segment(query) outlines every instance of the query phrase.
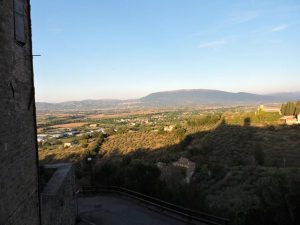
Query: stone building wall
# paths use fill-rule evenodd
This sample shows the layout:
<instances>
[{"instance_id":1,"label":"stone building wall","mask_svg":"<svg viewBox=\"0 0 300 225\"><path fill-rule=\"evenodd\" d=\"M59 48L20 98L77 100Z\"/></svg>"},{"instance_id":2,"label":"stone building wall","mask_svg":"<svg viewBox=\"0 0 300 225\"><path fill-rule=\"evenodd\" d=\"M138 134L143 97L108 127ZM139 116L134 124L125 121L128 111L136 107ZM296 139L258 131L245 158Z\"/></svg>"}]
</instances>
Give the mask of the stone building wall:
<instances>
[{"instance_id":1,"label":"stone building wall","mask_svg":"<svg viewBox=\"0 0 300 225\"><path fill-rule=\"evenodd\" d=\"M47 165L43 166L43 170L52 169L56 169L52 176L47 183L41 193L41 205L42 225L74 225L76 221L77 211L77 203L75 191L75 180L74 167L70 164L67 163L63 164L59 164Z\"/></svg>"},{"instance_id":2,"label":"stone building wall","mask_svg":"<svg viewBox=\"0 0 300 225\"><path fill-rule=\"evenodd\" d=\"M37 154L35 119L34 87L33 80L30 12L29 0L24 0L24 17L25 37L24 45L17 43L15 39L14 12L14 0L0 0L0 225L40 225L39 212Z\"/></svg>"}]
</instances>

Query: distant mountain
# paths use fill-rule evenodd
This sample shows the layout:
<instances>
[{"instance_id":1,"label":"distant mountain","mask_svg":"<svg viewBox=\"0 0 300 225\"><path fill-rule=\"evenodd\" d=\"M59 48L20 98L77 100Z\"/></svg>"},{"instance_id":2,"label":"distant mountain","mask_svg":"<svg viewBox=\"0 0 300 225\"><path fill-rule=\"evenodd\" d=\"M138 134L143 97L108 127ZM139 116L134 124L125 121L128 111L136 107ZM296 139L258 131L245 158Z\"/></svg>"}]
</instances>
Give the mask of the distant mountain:
<instances>
[{"instance_id":1,"label":"distant mountain","mask_svg":"<svg viewBox=\"0 0 300 225\"><path fill-rule=\"evenodd\" d=\"M290 101L300 101L300 91L298 92L287 92L275 93L269 95L271 96L278 97L286 99Z\"/></svg>"},{"instance_id":2,"label":"distant mountain","mask_svg":"<svg viewBox=\"0 0 300 225\"><path fill-rule=\"evenodd\" d=\"M235 105L256 104L270 102L277 102L280 100L276 97L272 96L260 95L242 92L236 93L221 91L217 90L195 89L190 90L181 90L161 92L153 93L147 96L140 99L142 103L151 105L166 106L177 106L182 105L186 106L191 105Z\"/></svg>"},{"instance_id":3,"label":"distant mountain","mask_svg":"<svg viewBox=\"0 0 300 225\"><path fill-rule=\"evenodd\" d=\"M153 107L198 106L217 106L240 105L245 105L267 103L278 103L300 99L300 92L286 93L277 93L269 95L261 95L243 92L235 93L216 90L198 89L191 89L185 90L166 91L153 93L139 99L129 100L104 99L100 100L93 100L73 101L58 103L53 103L37 102L36 104L37 110L82 110L105 109L118 108L141 107Z\"/></svg>"},{"instance_id":4,"label":"distant mountain","mask_svg":"<svg viewBox=\"0 0 300 225\"><path fill-rule=\"evenodd\" d=\"M88 110L106 108L113 108L117 105L123 102L122 100L108 99L104 99L106 100L88 100L76 101L72 101L57 103L55 103L37 102L36 105L37 110Z\"/></svg>"}]
</instances>

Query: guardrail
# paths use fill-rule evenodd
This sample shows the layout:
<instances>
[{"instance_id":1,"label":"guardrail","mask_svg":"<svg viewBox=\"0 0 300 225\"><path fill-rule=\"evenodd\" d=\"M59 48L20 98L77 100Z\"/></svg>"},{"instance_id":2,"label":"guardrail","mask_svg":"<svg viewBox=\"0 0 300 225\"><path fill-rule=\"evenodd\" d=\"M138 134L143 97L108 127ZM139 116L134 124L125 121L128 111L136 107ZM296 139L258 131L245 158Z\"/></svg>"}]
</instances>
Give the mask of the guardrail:
<instances>
[{"instance_id":1,"label":"guardrail","mask_svg":"<svg viewBox=\"0 0 300 225\"><path fill-rule=\"evenodd\" d=\"M84 194L91 194L103 192L117 193L123 195L136 199L142 202L160 209L167 212L173 213L177 215L185 218L191 221L197 221L205 224L212 225L229 225L229 220L193 210L176 205L163 201L159 199L142 194L141 193L124 188L115 186L106 186L100 185L102 186L85 186L80 189L79 193Z\"/></svg>"}]
</instances>

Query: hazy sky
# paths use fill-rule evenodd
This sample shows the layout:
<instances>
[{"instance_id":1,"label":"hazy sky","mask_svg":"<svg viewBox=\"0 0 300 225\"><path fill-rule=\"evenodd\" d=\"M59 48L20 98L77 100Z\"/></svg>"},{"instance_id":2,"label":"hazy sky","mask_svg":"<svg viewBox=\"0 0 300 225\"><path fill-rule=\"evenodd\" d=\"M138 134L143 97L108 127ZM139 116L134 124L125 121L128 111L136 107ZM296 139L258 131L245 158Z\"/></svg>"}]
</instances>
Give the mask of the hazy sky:
<instances>
[{"instance_id":1,"label":"hazy sky","mask_svg":"<svg viewBox=\"0 0 300 225\"><path fill-rule=\"evenodd\" d=\"M71 100L109 98L133 98L142 96L154 91L195 88L216 89L235 92L242 91L263 93L300 90L300 0L128 0L31 0L32 8L33 38L34 54L42 54L42 57L34 57L36 96L37 101L48 101L53 102Z\"/></svg>"}]
</instances>

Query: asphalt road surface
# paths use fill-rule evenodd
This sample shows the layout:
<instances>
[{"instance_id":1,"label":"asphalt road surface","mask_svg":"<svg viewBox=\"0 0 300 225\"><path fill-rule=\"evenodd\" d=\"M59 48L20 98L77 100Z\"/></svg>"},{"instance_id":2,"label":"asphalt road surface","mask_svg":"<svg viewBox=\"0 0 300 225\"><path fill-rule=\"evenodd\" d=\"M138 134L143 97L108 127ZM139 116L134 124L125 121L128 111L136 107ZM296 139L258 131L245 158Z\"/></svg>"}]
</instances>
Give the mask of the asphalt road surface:
<instances>
[{"instance_id":1,"label":"asphalt road surface","mask_svg":"<svg viewBox=\"0 0 300 225\"><path fill-rule=\"evenodd\" d=\"M191 224L174 218L166 215L155 210L150 209L137 201L133 200L129 198L116 195L112 195L102 195L90 197L82 197L78 199L78 206L79 216L83 219L84 223L79 224L100 225L178 225Z\"/></svg>"}]
</instances>

